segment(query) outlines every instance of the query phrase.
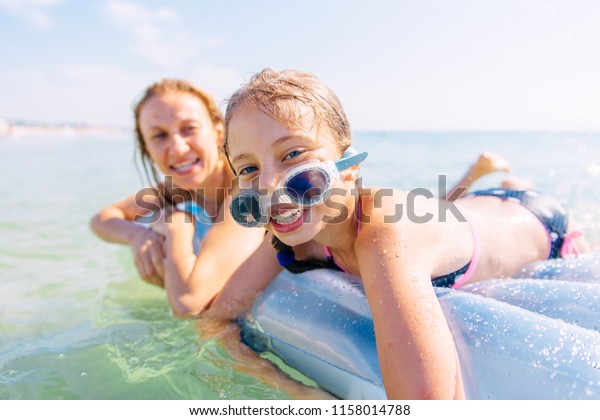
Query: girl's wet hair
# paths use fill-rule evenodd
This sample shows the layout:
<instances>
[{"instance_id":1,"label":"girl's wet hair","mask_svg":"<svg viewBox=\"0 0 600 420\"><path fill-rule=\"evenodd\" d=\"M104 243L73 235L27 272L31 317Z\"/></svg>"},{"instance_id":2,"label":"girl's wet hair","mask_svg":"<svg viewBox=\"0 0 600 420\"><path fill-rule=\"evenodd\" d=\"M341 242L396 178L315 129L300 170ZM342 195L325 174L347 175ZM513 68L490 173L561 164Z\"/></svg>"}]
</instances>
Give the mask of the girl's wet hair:
<instances>
[{"instance_id":1,"label":"girl's wet hair","mask_svg":"<svg viewBox=\"0 0 600 420\"><path fill-rule=\"evenodd\" d=\"M184 80L176 79L164 79L155 83L148 87L134 105L135 131L137 146L137 153L139 153L147 180L152 183L160 184L160 177L147 151L143 136L140 129L139 120L141 111L146 103L153 97L169 94L178 93L189 94L196 97L205 105L214 126L223 125L223 116L218 106L213 98L203 90Z\"/></svg>"},{"instance_id":2,"label":"girl's wet hair","mask_svg":"<svg viewBox=\"0 0 600 420\"><path fill-rule=\"evenodd\" d=\"M351 134L349 122L339 100L333 91L311 73L294 70L288 70L278 71L268 68L252 77L250 81L233 94L228 102L225 118L225 149L228 153L228 127L237 110L246 103L256 107L288 127L302 127L301 123L306 116L307 110L311 111L316 124L325 124L333 134L336 145L341 154L351 145Z\"/></svg>"}]
</instances>

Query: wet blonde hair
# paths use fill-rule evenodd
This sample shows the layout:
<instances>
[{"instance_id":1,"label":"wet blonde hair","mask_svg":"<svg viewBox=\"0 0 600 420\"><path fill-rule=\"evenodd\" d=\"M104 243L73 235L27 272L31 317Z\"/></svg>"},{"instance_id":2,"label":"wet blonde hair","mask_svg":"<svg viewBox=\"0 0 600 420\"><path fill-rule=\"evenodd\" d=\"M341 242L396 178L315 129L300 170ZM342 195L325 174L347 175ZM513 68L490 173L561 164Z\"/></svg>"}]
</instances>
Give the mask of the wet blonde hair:
<instances>
[{"instance_id":1,"label":"wet blonde hair","mask_svg":"<svg viewBox=\"0 0 600 420\"><path fill-rule=\"evenodd\" d=\"M351 135L350 126L342 106L335 93L322 82L313 74L296 70L288 70L278 71L268 68L252 77L248 83L244 85L232 95L228 102L225 118L225 150L228 154L228 127L237 110L244 104L248 103L266 113L288 127L301 127L300 123L306 115L307 109L313 112L315 124L325 124L334 136L334 141L341 155L351 144Z\"/></svg>"},{"instance_id":2,"label":"wet blonde hair","mask_svg":"<svg viewBox=\"0 0 600 420\"><path fill-rule=\"evenodd\" d=\"M160 183L159 176L147 150L141 130L139 122L141 111L146 103L152 98L158 96L175 93L182 93L189 94L198 98L205 106L212 122L215 127L223 124L223 116L214 99L206 92L187 81L178 79L164 79L155 83L148 87L134 105L135 133L137 144L137 150L140 155L146 176L150 182Z\"/></svg>"}]
</instances>

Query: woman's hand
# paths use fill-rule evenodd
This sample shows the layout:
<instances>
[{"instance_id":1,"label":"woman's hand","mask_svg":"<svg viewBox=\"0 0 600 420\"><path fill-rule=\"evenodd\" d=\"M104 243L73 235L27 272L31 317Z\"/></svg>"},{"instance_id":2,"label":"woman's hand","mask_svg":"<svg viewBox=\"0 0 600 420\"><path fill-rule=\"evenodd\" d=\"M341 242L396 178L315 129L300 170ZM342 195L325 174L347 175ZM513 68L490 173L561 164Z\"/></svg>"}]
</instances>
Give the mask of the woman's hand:
<instances>
[{"instance_id":1,"label":"woman's hand","mask_svg":"<svg viewBox=\"0 0 600 420\"><path fill-rule=\"evenodd\" d=\"M163 248L164 238L159 234L135 222L139 218L151 217L147 209L143 209L138 206L138 195L133 195L103 209L91 219L90 224L94 233L102 239L110 242L129 245L132 250L136 267L140 276L147 282L164 288L164 254ZM160 208L160 202L155 194L144 196L145 203L154 204L154 212Z\"/></svg>"},{"instance_id":2,"label":"woman's hand","mask_svg":"<svg viewBox=\"0 0 600 420\"><path fill-rule=\"evenodd\" d=\"M134 255L134 259L136 267L141 278L145 281L159 287L164 288L164 259L165 257L163 249L164 243L164 238L153 230L140 227L132 237L130 245Z\"/></svg>"}]
</instances>

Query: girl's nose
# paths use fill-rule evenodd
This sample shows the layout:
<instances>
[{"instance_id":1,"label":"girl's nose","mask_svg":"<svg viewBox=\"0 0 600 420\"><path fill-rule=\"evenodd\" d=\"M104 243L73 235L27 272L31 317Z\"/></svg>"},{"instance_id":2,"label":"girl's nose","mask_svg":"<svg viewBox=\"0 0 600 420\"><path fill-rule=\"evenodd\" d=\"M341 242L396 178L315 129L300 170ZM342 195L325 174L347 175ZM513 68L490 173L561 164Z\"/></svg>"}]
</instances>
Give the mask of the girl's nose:
<instances>
[{"instance_id":1,"label":"girl's nose","mask_svg":"<svg viewBox=\"0 0 600 420\"><path fill-rule=\"evenodd\" d=\"M277 185L279 180L278 173L274 171L264 170L264 168L258 178L258 188L261 190L266 190L269 194L273 193Z\"/></svg>"}]
</instances>

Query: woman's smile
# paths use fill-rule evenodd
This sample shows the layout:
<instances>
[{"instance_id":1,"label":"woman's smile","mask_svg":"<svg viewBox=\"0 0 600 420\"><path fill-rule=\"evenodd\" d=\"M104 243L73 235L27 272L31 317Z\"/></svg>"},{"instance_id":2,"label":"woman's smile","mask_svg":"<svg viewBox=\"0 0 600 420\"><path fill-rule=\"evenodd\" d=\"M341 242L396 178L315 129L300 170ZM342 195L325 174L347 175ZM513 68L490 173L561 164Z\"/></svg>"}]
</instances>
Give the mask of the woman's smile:
<instances>
[{"instance_id":1,"label":"woman's smile","mask_svg":"<svg viewBox=\"0 0 600 420\"><path fill-rule=\"evenodd\" d=\"M201 161L199 157L189 158L170 165L169 164L169 169L175 174L181 176L185 176L190 174L196 170L201 169Z\"/></svg>"}]
</instances>

